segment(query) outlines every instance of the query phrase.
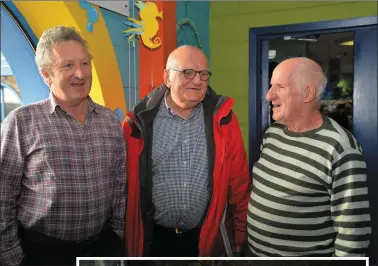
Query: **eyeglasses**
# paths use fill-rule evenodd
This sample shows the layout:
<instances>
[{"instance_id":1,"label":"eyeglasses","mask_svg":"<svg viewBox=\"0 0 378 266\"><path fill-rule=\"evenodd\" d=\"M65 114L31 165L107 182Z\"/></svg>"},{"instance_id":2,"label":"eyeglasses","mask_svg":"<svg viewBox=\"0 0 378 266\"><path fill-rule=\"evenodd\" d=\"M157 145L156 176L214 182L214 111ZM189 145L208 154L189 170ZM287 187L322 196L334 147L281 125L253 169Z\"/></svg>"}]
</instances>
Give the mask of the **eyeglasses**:
<instances>
[{"instance_id":1,"label":"eyeglasses","mask_svg":"<svg viewBox=\"0 0 378 266\"><path fill-rule=\"evenodd\" d=\"M201 80L204 81L208 81L212 74L210 71L205 70L197 71L193 69L183 69L183 70L168 68L171 70L183 73L185 77L185 78L189 79L193 79L196 75L198 73Z\"/></svg>"}]
</instances>

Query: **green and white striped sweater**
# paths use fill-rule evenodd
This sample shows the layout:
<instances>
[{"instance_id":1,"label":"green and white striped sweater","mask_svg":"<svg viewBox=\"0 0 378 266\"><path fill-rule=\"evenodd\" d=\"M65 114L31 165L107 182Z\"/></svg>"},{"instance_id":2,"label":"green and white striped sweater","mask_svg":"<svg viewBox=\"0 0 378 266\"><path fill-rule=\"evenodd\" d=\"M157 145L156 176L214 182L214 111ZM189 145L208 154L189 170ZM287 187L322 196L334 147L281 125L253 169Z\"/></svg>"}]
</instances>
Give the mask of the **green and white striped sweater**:
<instances>
[{"instance_id":1,"label":"green and white striped sweater","mask_svg":"<svg viewBox=\"0 0 378 266\"><path fill-rule=\"evenodd\" d=\"M367 183L366 176L366 165L362 155L362 150L356 139L347 131L330 118L324 117L323 125L319 129L302 133L289 132L285 126L279 123L273 124L267 131L264 136L260 158L253 168L253 188L248 207L248 239L249 251L258 256L364 256L368 248L371 230Z\"/></svg>"}]
</instances>

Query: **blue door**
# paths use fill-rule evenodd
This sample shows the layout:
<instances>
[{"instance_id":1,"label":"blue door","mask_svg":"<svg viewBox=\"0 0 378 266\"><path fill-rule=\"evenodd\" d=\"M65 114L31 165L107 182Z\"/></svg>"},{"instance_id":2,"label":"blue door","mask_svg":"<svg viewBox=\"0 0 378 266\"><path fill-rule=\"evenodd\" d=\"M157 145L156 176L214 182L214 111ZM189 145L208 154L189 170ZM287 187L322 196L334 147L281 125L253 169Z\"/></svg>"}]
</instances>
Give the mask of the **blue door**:
<instances>
[{"instance_id":1,"label":"blue door","mask_svg":"<svg viewBox=\"0 0 378 266\"><path fill-rule=\"evenodd\" d=\"M373 236L370 246L370 251L371 263L377 265L378 259L378 195L377 191L378 185L378 123L377 118L378 114L377 101L378 88L377 83L377 66L378 62L377 49L377 45L378 25L374 29L355 31L355 40L354 51L355 55L354 74L354 85L355 89L353 97L355 102L354 107L353 132L355 136L361 144L363 149L365 159L367 164L370 204L371 208Z\"/></svg>"}]
</instances>

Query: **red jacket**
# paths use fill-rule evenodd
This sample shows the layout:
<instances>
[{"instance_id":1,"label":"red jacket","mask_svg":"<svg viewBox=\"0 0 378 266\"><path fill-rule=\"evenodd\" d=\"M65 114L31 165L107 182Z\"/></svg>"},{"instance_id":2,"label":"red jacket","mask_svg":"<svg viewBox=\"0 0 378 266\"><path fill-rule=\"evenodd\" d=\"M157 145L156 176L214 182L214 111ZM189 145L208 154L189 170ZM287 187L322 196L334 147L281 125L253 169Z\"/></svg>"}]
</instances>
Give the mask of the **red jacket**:
<instances>
[{"instance_id":1,"label":"red jacket","mask_svg":"<svg viewBox=\"0 0 378 266\"><path fill-rule=\"evenodd\" d=\"M248 169L247 159L238 120L231 109L234 102L231 98L217 95L210 87L203 102L205 123L208 131L207 142L212 149L209 155L209 182L212 188L210 202L205 219L201 227L199 245L199 256L219 256L223 245L219 228L227 201L232 219L229 224L232 225L232 238L230 242L235 246L243 247L246 240L246 225L248 202L251 189L251 181ZM124 134L127 145L127 167L128 175L125 247L125 256L148 256L153 236L154 222L153 218L152 189L151 159L150 130L167 87L163 85L153 91L128 113L123 125Z\"/></svg>"}]
</instances>

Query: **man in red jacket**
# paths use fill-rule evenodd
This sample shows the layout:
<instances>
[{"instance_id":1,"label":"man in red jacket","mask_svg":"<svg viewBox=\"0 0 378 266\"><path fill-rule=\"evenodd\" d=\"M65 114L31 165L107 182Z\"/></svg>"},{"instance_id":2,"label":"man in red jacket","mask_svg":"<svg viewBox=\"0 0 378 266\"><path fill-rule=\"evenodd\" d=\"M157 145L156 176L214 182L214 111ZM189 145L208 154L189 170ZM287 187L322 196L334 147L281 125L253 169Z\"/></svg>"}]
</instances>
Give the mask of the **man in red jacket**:
<instances>
[{"instance_id":1,"label":"man in red jacket","mask_svg":"<svg viewBox=\"0 0 378 266\"><path fill-rule=\"evenodd\" d=\"M232 109L233 99L218 95L208 86L208 81L212 73L208 69L207 58L200 49L190 46L181 46L172 52L168 58L164 76L164 84L154 90L137 104L124 121L123 127L128 149L128 190L126 221L125 252L127 256L153 256L176 257L213 256L225 255L224 251L240 252L245 244L246 236L246 223L248 199L251 189L251 181L248 169L246 154L238 121ZM228 229L224 224L231 225Z\"/></svg>"}]
</instances>

